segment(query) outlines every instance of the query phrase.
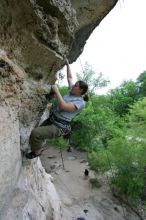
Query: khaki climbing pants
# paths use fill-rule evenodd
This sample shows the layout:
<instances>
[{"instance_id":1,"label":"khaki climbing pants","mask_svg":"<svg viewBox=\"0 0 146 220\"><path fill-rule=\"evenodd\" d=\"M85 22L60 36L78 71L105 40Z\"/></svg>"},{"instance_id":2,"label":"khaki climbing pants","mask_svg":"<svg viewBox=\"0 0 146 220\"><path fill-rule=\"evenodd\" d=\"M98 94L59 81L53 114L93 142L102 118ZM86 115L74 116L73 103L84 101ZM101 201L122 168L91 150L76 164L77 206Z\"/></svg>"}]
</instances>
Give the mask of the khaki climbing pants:
<instances>
[{"instance_id":1,"label":"khaki climbing pants","mask_svg":"<svg viewBox=\"0 0 146 220\"><path fill-rule=\"evenodd\" d=\"M33 130L30 136L30 140L29 141L31 148L32 151L34 152L40 150L42 148L42 144L45 139L52 139L60 136L61 134L60 129L54 125L53 124L45 125L48 123L43 123L41 126L34 129Z\"/></svg>"}]
</instances>

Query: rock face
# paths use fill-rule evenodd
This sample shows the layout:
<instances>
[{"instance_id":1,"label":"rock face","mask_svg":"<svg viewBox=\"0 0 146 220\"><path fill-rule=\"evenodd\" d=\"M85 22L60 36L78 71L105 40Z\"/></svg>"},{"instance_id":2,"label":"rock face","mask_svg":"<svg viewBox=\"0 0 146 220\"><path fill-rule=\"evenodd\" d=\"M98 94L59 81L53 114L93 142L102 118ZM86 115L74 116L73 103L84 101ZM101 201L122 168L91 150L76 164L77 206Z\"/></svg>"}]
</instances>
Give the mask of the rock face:
<instances>
[{"instance_id":1,"label":"rock face","mask_svg":"<svg viewBox=\"0 0 146 220\"><path fill-rule=\"evenodd\" d=\"M50 175L46 173L40 162L39 158L32 161L23 161L23 163L19 177L13 191L9 196L9 201L1 211L0 215L0 219L9 220L17 220L24 219L28 220L32 219L37 220L41 219L42 220L63 220L62 217L61 203L53 183L52 184L53 179Z\"/></svg>"},{"instance_id":2,"label":"rock face","mask_svg":"<svg viewBox=\"0 0 146 220\"><path fill-rule=\"evenodd\" d=\"M0 15L0 48L6 51L10 58L12 59L22 66L26 73L30 76L38 80L41 79L51 79L55 72L63 65L62 58L64 55L68 56L71 62L75 61L82 51L87 39L93 30L100 22L109 11L113 8L117 1L118 0L84 0L80 1L76 0L28 0L24 1L14 0L1 0Z\"/></svg>"},{"instance_id":3,"label":"rock face","mask_svg":"<svg viewBox=\"0 0 146 220\"><path fill-rule=\"evenodd\" d=\"M67 56L72 63L79 56L82 51L87 39L93 30L110 10L115 6L118 0L85 0L81 1L73 0L19 0L1 0L0 7L0 101L0 143L1 147L0 160L0 219L3 220L31 219L38 220L38 219L57 220L61 219L60 206L58 202L57 214L53 213L54 201L49 190L52 186L51 183L46 183L48 178L45 175L37 160L32 163L22 166L23 152L29 148L28 142L31 130L39 123L40 118L46 106L47 101L47 97L50 92L50 85L57 71L64 65L63 57ZM37 179L35 182L32 176ZM42 203L38 204L41 199Z\"/></svg>"}]
</instances>

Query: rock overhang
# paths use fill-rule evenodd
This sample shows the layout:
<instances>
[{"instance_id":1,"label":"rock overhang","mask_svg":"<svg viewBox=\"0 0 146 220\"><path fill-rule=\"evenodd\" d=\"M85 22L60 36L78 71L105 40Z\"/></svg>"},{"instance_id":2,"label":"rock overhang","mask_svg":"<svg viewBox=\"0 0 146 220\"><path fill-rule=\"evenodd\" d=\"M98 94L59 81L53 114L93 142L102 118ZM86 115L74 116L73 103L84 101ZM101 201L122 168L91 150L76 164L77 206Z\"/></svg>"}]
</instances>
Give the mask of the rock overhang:
<instances>
[{"instance_id":1,"label":"rock overhang","mask_svg":"<svg viewBox=\"0 0 146 220\"><path fill-rule=\"evenodd\" d=\"M31 77L36 80L50 81L54 75L64 64L63 57L67 56L72 64L82 52L87 40L94 29L116 4L118 0L85 0L81 1L73 0L72 1L68 0L28 0L24 1L12 0L1 0L0 19L1 17L0 32L0 48L6 51L9 57L24 69L28 77Z\"/></svg>"}]
</instances>

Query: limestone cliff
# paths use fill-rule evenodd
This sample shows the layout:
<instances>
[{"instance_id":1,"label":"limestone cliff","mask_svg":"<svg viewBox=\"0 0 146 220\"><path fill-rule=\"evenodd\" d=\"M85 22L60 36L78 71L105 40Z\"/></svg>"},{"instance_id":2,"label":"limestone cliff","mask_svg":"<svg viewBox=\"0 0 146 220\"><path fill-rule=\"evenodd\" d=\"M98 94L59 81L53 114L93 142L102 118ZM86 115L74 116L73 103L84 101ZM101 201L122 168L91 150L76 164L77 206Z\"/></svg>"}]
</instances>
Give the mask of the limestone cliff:
<instances>
[{"instance_id":1,"label":"limestone cliff","mask_svg":"<svg viewBox=\"0 0 146 220\"><path fill-rule=\"evenodd\" d=\"M59 202L54 205L53 195L58 202L59 200L48 175L44 173L38 158L29 164L22 164L22 152L28 148L28 141L30 133L33 128L39 121L47 102L46 96L50 91L50 84L55 74L64 64L63 57L67 56L71 62L75 61L82 51L87 39L91 33L104 17L115 5L118 0L84 0L80 1L74 0L19 0L1 0L0 5L0 104L0 144L1 148L0 159L0 219L3 220L32 219L36 220L41 219L45 219L49 220L54 219L58 220L62 218L60 206Z\"/></svg>"}]
</instances>

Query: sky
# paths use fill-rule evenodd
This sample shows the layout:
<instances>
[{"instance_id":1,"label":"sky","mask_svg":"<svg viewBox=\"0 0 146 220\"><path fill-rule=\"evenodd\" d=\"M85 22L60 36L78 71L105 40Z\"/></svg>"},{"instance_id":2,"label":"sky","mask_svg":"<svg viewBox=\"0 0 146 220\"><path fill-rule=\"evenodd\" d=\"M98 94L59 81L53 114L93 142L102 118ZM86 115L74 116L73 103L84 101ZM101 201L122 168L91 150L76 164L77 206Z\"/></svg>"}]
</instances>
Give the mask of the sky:
<instances>
[{"instance_id":1,"label":"sky","mask_svg":"<svg viewBox=\"0 0 146 220\"><path fill-rule=\"evenodd\" d=\"M92 33L86 43L84 50L79 59L71 65L71 67L73 74L82 71L81 62L83 67L86 61L90 64L97 73L102 73L106 79L110 79L111 83L106 89L98 91L100 93L105 93L109 89L114 88L118 86L125 80L135 80L146 68L146 4L146 0L119 0L117 4L110 12L101 22Z\"/></svg>"}]
</instances>

